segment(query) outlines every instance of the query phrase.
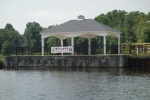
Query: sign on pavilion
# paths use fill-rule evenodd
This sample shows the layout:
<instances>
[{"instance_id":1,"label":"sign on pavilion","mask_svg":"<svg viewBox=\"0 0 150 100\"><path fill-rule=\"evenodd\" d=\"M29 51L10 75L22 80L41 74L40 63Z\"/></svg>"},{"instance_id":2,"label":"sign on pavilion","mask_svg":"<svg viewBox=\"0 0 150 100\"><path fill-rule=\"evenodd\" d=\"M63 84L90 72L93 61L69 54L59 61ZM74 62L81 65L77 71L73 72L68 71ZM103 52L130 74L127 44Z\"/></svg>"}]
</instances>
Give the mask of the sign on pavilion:
<instances>
[{"instance_id":1,"label":"sign on pavilion","mask_svg":"<svg viewBox=\"0 0 150 100\"><path fill-rule=\"evenodd\" d=\"M63 47L51 47L51 53L72 53L73 51L73 47L71 46L65 46Z\"/></svg>"},{"instance_id":2,"label":"sign on pavilion","mask_svg":"<svg viewBox=\"0 0 150 100\"><path fill-rule=\"evenodd\" d=\"M91 39L96 37L99 36L103 36L103 42L104 48L103 46L104 54L106 54L106 36L108 36L117 37L118 39L118 54L120 54L120 32L110 27L98 22L93 19L85 19L84 16L80 15L77 20L71 20L64 23L56 26L50 29L46 29L39 34L41 34L42 44L42 55L44 55L44 39L51 36L58 38L61 40L61 46L59 47L63 47L63 40L69 38L71 38L72 54L73 56L74 54L74 37L80 37L88 39L88 54L91 55Z\"/></svg>"}]
</instances>

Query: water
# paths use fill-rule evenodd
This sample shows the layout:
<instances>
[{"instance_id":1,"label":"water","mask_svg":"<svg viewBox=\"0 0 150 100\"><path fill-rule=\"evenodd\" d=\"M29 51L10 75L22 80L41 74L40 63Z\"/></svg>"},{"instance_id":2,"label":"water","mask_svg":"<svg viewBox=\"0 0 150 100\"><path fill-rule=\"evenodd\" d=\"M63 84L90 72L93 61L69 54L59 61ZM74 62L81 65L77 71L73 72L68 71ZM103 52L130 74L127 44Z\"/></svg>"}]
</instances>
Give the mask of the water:
<instances>
[{"instance_id":1,"label":"water","mask_svg":"<svg viewBox=\"0 0 150 100\"><path fill-rule=\"evenodd\" d=\"M150 96L150 70L146 69L133 69L119 68L121 69L113 68L106 68L104 69L78 69L74 70L68 69L55 70L57 69L51 70L0 70L0 100L149 100Z\"/></svg>"}]
</instances>

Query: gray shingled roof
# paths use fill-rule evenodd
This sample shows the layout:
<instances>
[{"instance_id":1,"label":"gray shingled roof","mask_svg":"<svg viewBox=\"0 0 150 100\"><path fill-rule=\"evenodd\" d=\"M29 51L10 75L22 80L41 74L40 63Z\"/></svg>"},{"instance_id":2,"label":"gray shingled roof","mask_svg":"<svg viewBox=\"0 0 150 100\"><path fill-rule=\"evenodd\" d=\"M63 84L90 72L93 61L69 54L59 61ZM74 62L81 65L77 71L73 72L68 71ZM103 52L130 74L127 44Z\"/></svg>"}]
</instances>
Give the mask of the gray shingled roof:
<instances>
[{"instance_id":1,"label":"gray shingled roof","mask_svg":"<svg viewBox=\"0 0 150 100\"><path fill-rule=\"evenodd\" d=\"M71 20L62 24L56 26L50 29L46 29L40 33L63 33L67 32L65 33L72 32L98 32L96 31L100 32L104 32L102 31L106 32L110 32L119 33L119 31L115 30L112 28L96 21L92 19L86 19L82 20Z\"/></svg>"}]
</instances>

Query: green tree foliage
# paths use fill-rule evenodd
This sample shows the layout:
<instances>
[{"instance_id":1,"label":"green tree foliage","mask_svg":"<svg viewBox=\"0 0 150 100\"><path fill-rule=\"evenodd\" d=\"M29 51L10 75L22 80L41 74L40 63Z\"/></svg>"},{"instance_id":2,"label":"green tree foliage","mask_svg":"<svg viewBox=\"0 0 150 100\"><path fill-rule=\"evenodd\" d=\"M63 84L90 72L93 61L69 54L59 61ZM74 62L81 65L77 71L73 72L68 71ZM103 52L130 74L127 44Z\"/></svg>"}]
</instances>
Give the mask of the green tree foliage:
<instances>
[{"instance_id":1,"label":"green tree foliage","mask_svg":"<svg viewBox=\"0 0 150 100\"><path fill-rule=\"evenodd\" d=\"M40 32L44 29L40 26L41 25L35 22L29 22L26 24L26 28L24 34L25 41L25 45L31 47L40 47L41 45L41 37Z\"/></svg>"},{"instance_id":2,"label":"green tree foliage","mask_svg":"<svg viewBox=\"0 0 150 100\"><path fill-rule=\"evenodd\" d=\"M74 40L75 47L74 48L76 53L81 54L88 54L88 40L84 38L78 37L77 36Z\"/></svg>"},{"instance_id":3,"label":"green tree foliage","mask_svg":"<svg viewBox=\"0 0 150 100\"><path fill-rule=\"evenodd\" d=\"M6 30L2 29L0 29L0 52L2 48L2 44L7 40L8 40L8 37L6 33Z\"/></svg>"},{"instance_id":4,"label":"green tree foliage","mask_svg":"<svg viewBox=\"0 0 150 100\"><path fill-rule=\"evenodd\" d=\"M150 42L150 22L147 20L150 20L146 18L148 17L144 18L141 18L139 21L138 26L137 24L136 34L137 38L137 42Z\"/></svg>"},{"instance_id":5,"label":"green tree foliage","mask_svg":"<svg viewBox=\"0 0 150 100\"><path fill-rule=\"evenodd\" d=\"M14 52L12 50L12 45L9 41L5 41L2 45L2 49L1 54L4 55L9 55Z\"/></svg>"},{"instance_id":6,"label":"green tree foliage","mask_svg":"<svg viewBox=\"0 0 150 100\"><path fill-rule=\"evenodd\" d=\"M59 39L55 37L49 37L46 43L47 43L48 47L51 47L60 46L60 39Z\"/></svg>"},{"instance_id":7,"label":"green tree foliage","mask_svg":"<svg viewBox=\"0 0 150 100\"><path fill-rule=\"evenodd\" d=\"M149 37L150 33L149 28L150 30L150 23L146 22L149 21L150 21L150 11L147 15L141 12L137 11L132 12L128 13L125 11L118 10L114 10L110 12L109 12L106 14L102 14L96 17L95 16L95 20L111 27L120 31L121 33L121 43L126 43L143 42L150 42L150 38ZM110 43L114 43L118 41L115 40L114 42L114 39L107 38L107 42Z\"/></svg>"},{"instance_id":8,"label":"green tree foliage","mask_svg":"<svg viewBox=\"0 0 150 100\"><path fill-rule=\"evenodd\" d=\"M23 38L22 37L18 32L18 31L15 30L11 24L7 24L4 29L0 29L0 53L2 49L2 45L5 41L9 41L12 45L11 51L15 52L14 51L16 46L22 46L23 42Z\"/></svg>"},{"instance_id":9,"label":"green tree foliage","mask_svg":"<svg viewBox=\"0 0 150 100\"><path fill-rule=\"evenodd\" d=\"M96 17L95 16L95 20L99 22L109 26L119 31L121 31L122 35L121 33L121 42L124 42L125 41L125 37L123 33L124 31L124 23L126 16L127 12L126 11L116 10L112 10L114 11L109 12L106 14L102 14ZM110 49L112 45L116 45L117 43L117 38L112 38L114 37L107 36L106 41L107 45L107 49ZM102 52L103 50L103 39L101 36L98 40L97 38L95 43L97 43L98 47L99 48L93 48L97 50L93 50L98 52L96 53L104 53ZM106 51L109 52L111 51Z\"/></svg>"},{"instance_id":10,"label":"green tree foliage","mask_svg":"<svg viewBox=\"0 0 150 100\"><path fill-rule=\"evenodd\" d=\"M6 30L15 31L15 30L11 24L9 23L7 24L6 25L4 29Z\"/></svg>"}]
</instances>

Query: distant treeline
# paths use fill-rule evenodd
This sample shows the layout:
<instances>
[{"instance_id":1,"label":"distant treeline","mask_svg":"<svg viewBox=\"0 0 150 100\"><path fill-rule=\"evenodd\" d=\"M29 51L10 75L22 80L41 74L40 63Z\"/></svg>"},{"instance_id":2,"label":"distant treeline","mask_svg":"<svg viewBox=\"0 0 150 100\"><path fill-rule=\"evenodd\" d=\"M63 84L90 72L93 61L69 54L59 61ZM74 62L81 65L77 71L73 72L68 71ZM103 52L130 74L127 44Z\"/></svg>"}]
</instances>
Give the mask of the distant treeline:
<instances>
[{"instance_id":1,"label":"distant treeline","mask_svg":"<svg viewBox=\"0 0 150 100\"><path fill-rule=\"evenodd\" d=\"M130 12L129 13L125 11L119 10L114 10L110 12L109 12L106 14L101 14L96 17L95 16L95 20L111 27L121 32L121 43L131 43L140 42L138 43L145 42L150 42L150 12L147 14L138 11ZM0 53L4 55L14 54L15 52L15 48L18 47L25 47L25 46L37 48L35 47L41 47L41 39L40 32L45 29L38 23L36 22L29 22L26 24L26 28L23 34L19 34L19 32L15 30L15 28L10 23L6 24L5 28L4 29L0 29ZM77 37L74 39L75 45L75 52L79 54L87 54L88 46L88 40L83 38ZM98 53L102 52L101 47L103 44L103 37L97 37L91 40L92 44L92 53ZM45 39L45 46L49 47L54 46L60 46L60 40L57 38L51 37L49 37ZM117 44L117 38L107 37L107 44L109 45L113 45ZM71 39L69 38L65 40L64 41L64 45L70 45L70 43ZM53 25L51 25L47 28L56 27Z\"/></svg>"}]
</instances>

